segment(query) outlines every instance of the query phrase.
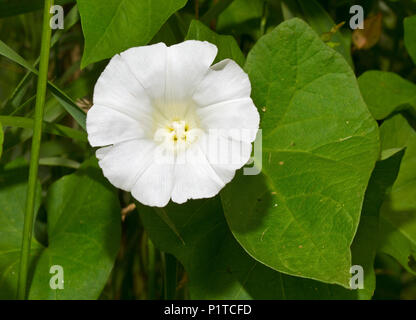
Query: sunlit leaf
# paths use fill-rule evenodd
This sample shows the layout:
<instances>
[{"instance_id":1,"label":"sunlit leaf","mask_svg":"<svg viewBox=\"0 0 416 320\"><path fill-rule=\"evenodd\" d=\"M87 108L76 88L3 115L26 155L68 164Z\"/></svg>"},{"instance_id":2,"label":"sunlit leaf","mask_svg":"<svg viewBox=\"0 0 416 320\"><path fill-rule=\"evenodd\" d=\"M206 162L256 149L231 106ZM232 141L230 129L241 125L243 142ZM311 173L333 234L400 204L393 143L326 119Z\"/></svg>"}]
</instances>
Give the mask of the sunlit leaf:
<instances>
[{"instance_id":1,"label":"sunlit leaf","mask_svg":"<svg viewBox=\"0 0 416 320\"><path fill-rule=\"evenodd\" d=\"M109 58L131 47L143 45L147 44L171 15L185 5L188 0L163 0L141 1L119 0L77 0L81 17L82 26L85 39L85 47L81 65L81 69L94 62Z\"/></svg>"},{"instance_id":2,"label":"sunlit leaf","mask_svg":"<svg viewBox=\"0 0 416 320\"><path fill-rule=\"evenodd\" d=\"M256 162L262 161L262 174L255 176L245 176L241 173L222 191L222 199L227 220L234 235L247 252L256 259L280 272L319 280L349 287L351 259L350 246L357 229L365 191L379 151L378 128L361 97L355 77L344 58L321 41L319 37L306 23L298 18L285 22L258 41L248 56L246 66L253 88L252 96L262 116L263 143L262 156L258 155Z\"/></svg>"}]
</instances>

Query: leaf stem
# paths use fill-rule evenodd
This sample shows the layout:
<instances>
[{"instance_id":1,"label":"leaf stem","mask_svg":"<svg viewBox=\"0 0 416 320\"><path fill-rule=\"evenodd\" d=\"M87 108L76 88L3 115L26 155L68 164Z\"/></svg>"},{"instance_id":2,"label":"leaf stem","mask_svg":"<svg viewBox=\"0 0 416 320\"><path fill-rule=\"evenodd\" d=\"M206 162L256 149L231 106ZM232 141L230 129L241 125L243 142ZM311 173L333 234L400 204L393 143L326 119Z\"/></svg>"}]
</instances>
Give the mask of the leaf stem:
<instances>
[{"instance_id":1,"label":"leaf stem","mask_svg":"<svg viewBox=\"0 0 416 320\"><path fill-rule=\"evenodd\" d=\"M30 254L30 250L33 226L34 214L34 206L39 160L39 155L42 132L42 126L46 93L49 57L51 33L51 29L49 24L50 14L50 8L53 4L53 0L45 0L44 4L41 48L39 74L37 85L36 102L35 108L34 129L32 141L32 145L30 162L25 214L22 241L19 272L17 294L17 298L22 300L26 298L27 288L27 282Z\"/></svg>"}]
</instances>

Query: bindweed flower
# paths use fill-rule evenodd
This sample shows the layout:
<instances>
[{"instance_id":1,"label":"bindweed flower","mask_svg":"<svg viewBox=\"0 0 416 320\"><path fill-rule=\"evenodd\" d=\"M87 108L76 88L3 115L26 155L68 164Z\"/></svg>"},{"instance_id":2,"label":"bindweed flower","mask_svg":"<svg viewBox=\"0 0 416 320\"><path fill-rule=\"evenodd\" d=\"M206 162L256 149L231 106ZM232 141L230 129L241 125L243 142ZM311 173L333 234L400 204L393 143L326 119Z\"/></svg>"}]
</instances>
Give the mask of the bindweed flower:
<instances>
[{"instance_id":1,"label":"bindweed flower","mask_svg":"<svg viewBox=\"0 0 416 320\"><path fill-rule=\"evenodd\" d=\"M216 46L207 42L195 41L186 41L169 47L162 43L129 49L119 55L114 56L99 78L94 89L93 105L87 115L87 127L89 143L94 147L102 147L95 152L105 176L116 187L131 192L134 198L146 205L163 207L171 200L177 203L184 203L189 199L212 198L234 177L235 171L243 166L249 159L259 124L259 114L250 97L251 87L247 74L232 60L227 59L211 66L217 54Z\"/></svg>"}]
</instances>

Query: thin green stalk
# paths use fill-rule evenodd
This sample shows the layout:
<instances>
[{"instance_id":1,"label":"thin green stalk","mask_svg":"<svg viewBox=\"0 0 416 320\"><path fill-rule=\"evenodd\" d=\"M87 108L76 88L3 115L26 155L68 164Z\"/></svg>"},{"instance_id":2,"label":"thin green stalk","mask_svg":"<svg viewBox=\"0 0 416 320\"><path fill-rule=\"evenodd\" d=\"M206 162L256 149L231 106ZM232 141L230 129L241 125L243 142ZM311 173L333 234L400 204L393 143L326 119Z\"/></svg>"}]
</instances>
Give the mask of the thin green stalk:
<instances>
[{"instance_id":1,"label":"thin green stalk","mask_svg":"<svg viewBox=\"0 0 416 320\"><path fill-rule=\"evenodd\" d=\"M162 253L162 260L164 267L164 299L167 300L171 300L175 299L176 294L177 278L177 261L173 255L166 253Z\"/></svg>"},{"instance_id":2,"label":"thin green stalk","mask_svg":"<svg viewBox=\"0 0 416 320\"><path fill-rule=\"evenodd\" d=\"M148 249L148 300L152 300L156 299L156 274L155 270L156 264L155 265L156 255L156 250L150 238L148 238L148 243L147 241Z\"/></svg>"},{"instance_id":3,"label":"thin green stalk","mask_svg":"<svg viewBox=\"0 0 416 320\"><path fill-rule=\"evenodd\" d=\"M53 4L53 0L45 0L44 4L41 48L39 74L37 85L36 102L35 108L34 129L32 141L31 155L30 162L25 214L22 241L19 272L17 294L17 298L22 300L26 298L28 272L30 256L30 250L33 226L35 197L39 160L39 156L42 132L42 126L46 93L48 68L50 48L51 30L49 23L50 19L50 8Z\"/></svg>"}]
</instances>

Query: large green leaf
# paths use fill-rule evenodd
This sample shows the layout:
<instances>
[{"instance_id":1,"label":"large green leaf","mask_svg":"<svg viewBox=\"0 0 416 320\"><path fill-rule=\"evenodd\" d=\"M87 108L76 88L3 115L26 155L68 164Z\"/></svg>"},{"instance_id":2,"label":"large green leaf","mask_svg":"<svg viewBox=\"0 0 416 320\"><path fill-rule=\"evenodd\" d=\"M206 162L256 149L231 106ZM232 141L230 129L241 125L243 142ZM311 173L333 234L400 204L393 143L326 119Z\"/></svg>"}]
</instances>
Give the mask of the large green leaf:
<instances>
[{"instance_id":1,"label":"large green leaf","mask_svg":"<svg viewBox=\"0 0 416 320\"><path fill-rule=\"evenodd\" d=\"M405 147L406 151L401 164L398 177L388 197L383 204L381 211L381 239L380 250L396 258L407 270L416 274L416 133L403 116L399 114L390 119L386 120L380 127L380 132L383 152Z\"/></svg>"},{"instance_id":2,"label":"large green leaf","mask_svg":"<svg viewBox=\"0 0 416 320\"><path fill-rule=\"evenodd\" d=\"M171 15L185 5L188 0L154 0L150 1L136 0L108 0L104 1L100 0L77 0L80 13L83 31L85 38L85 47L82 59L81 68L83 68L89 64L98 61L111 57L131 47L143 45L147 44Z\"/></svg>"},{"instance_id":3,"label":"large green leaf","mask_svg":"<svg viewBox=\"0 0 416 320\"><path fill-rule=\"evenodd\" d=\"M352 261L353 265L359 265L363 267L364 275L364 288L358 291L359 297L363 299L367 299L373 296L376 285L376 280L374 268L374 261L379 242L379 219L380 209L387 193L395 181L399 171L401 161L404 154L403 150L395 153L390 157L377 162L374 170L372 173L365 195L360 222L354 241L351 247L352 253Z\"/></svg>"},{"instance_id":4,"label":"large green leaf","mask_svg":"<svg viewBox=\"0 0 416 320\"><path fill-rule=\"evenodd\" d=\"M145 227L155 245L164 251L175 255L184 266L189 275L189 288L192 299L352 299L356 297L356 291L347 290L335 285L330 285L311 280L288 276L268 268L250 257L237 243L229 230L222 211L220 200L216 198L196 201L189 201L185 204L179 205L171 203L166 207L161 209L139 206L139 212Z\"/></svg>"},{"instance_id":5,"label":"large green leaf","mask_svg":"<svg viewBox=\"0 0 416 320\"><path fill-rule=\"evenodd\" d=\"M378 128L361 97L354 74L344 59L336 52L323 43L318 36L306 23L298 18L285 22L258 41L247 58L246 68L252 83L252 97L262 115L261 124L263 134L262 170L259 176L243 176L241 171L236 177L222 192L222 199L228 224L237 240L251 256L274 269L284 273L349 286L351 259L350 246L357 229L365 191L379 152Z\"/></svg>"},{"instance_id":6,"label":"large green leaf","mask_svg":"<svg viewBox=\"0 0 416 320\"><path fill-rule=\"evenodd\" d=\"M234 37L225 35L219 35L211 30L202 23L196 20L193 20L190 25L186 39L200 40L207 41L216 45L219 49L215 62L218 62L224 59L229 58L235 60L240 66L244 66L245 58Z\"/></svg>"},{"instance_id":7,"label":"large green leaf","mask_svg":"<svg viewBox=\"0 0 416 320\"><path fill-rule=\"evenodd\" d=\"M405 45L408 51L414 62L415 64L416 62L416 15L410 17L408 17L404 19L404 39Z\"/></svg>"},{"instance_id":8,"label":"large green leaf","mask_svg":"<svg viewBox=\"0 0 416 320\"><path fill-rule=\"evenodd\" d=\"M368 71L361 75L358 80L362 95L370 111L375 118L379 120L386 118L392 113L402 110L412 108L416 113L416 85L407 80L404 79L395 73L379 71Z\"/></svg>"},{"instance_id":9,"label":"large green leaf","mask_svg":"<svg viewBox=\"0 0 416 320\"><path fill-rule=\"evenodd\" d=\"M29 294L29 299L96 299L100 294L111 272L120 244L120 208L117 194L104 178L95 162L87 161L76 173L63 177L51 186L46 199L48 243L48 247L43 249L36 264ZM49 283L51 277L50 268L55 265L62 266L64 273L64 290L55 290L50 288Z\"/></svg>"},{"instance_id":10,"label":"large green leaf","mask_svg":"<svg viewBox=\"0 0 416 320\"><path fill-rule=\"evenodd\" d=\"M21 244L25 210L25 197L27 189L28 167L26 164L19 161L16 165L15 163L8 164L8 167L0 172L0 299L14 299L16 295L20 256ZM39 254L42 246L34 239L32 239L31 252L31 266ZM39 208L41 200L41 191L39 186L36 193L36 198L35 213Z\"/></svg>"}]
</instances>

